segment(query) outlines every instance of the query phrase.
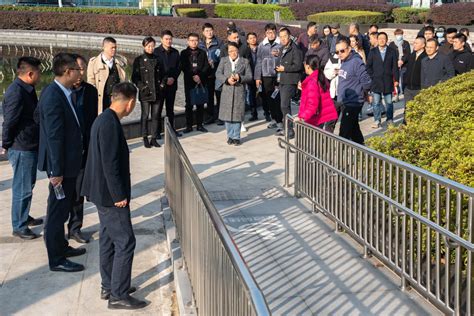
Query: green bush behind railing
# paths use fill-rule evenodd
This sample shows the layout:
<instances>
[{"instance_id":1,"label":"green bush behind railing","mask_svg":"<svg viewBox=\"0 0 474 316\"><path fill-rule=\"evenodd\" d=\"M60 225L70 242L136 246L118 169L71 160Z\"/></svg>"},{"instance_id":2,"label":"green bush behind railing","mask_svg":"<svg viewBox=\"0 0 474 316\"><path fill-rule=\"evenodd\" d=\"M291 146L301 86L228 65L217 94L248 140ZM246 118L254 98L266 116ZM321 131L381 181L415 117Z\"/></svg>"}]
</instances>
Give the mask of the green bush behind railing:
<instances>
[{"instance_id":1,"label":"green bush behind railing","mask_svg":"<svg viewBox=\"0 0 474 316\"><path fill-rule=\"evenodd\" d=\"M285 7L277 5L265 4L252 4L217 4L215 7L215 13L219 18L238 19L266 20L274 20L274 11L279 11L282 20L295 20L295 18L289 7Z\"/></svg>"},{"instance_id":2,"label":"green bush behind railing","mask_svg":"<svg viewBox=\"0 0 474 316\"><path fill-rule=\"evenodd\" d=\"M348 24L354 22L362 24L370 24L383 23L385 20L385 16L382 12L360 11L334 11L330 12L325 12L313 14L307 17L308 21L312 21L321 24L339 23L344 24Z\"/></svg>"},{"instance_id":3,"label":"green bush behind railing","mask_svg":"<svg viewBox=\"0 0 474 316\"><path fill-rule=\"evenodd\" d=\"M404 7L402 8L396 8L392 11L392 15L395 23L407 23L414 24L423 23L427 20L429 13L430 9L412 8L408 7Z\"/></svg>"}]
</instances>

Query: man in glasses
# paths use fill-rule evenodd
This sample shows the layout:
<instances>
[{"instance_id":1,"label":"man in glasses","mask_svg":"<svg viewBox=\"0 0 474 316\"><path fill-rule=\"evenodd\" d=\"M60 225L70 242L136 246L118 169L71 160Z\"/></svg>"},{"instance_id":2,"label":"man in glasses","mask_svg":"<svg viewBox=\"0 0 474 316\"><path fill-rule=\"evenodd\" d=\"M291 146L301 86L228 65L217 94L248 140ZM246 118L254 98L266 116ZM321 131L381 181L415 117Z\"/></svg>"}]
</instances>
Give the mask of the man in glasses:
<instances>
[{"instance_id":1,"label":"man in glasses","mask_svg":"<svg viewBox=\"0 0 474 316\"><path fill-rule=\"evenodd\" d=\"M362 60L359 55L351 50L350 43L346 37L337 42L336 47L336 51L341 61L341 67L338 72L337 101L343 104L342 116L340 130L340 136L360 144L364 145L364 138L360 129L358 118L365 100L366 93L371 88L371 79Z\"/></svg>"},{"instance_id":2,"label":"man in glasses","mask_svg":"<svg viewBox=\"0 0 474 316\"><path fill-rule=\"evenodd\" d=\"M84 266L68 260L67 258L84 254L87 251L83 248L73 249L65 238L64 224L72 210L74 201L77 178L81 169L84 151L83 138L84 137L80 119L78 115L77 105L72 94L72 88L78 81L81 75L81 70L74 55L66 53L58 53L53 60L53 72L55 76L54 81L43 90L38 105L38 118L40 123L40 132L38 162L38 170L46 172L49 179L49 194L47 204L47 213L44 231L44 237L48 255L50 271L76 272L84 270Z\"/></svg>"}]
</instances>

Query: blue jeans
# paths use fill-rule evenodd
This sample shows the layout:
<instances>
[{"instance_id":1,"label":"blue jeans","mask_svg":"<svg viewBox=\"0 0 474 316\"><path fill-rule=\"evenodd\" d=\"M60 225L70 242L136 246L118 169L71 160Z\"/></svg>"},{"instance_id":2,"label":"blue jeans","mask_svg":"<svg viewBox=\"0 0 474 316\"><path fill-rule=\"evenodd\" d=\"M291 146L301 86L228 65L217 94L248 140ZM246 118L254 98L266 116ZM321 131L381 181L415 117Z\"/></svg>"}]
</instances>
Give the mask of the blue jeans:
<instances>
[{"instance_id":1,"label":"blue jeans","mask_svg":"<svg viewBox=\"0 0 474 316\"><path fill-rule=\"evenodd\" d=\"M381 122L381 118L383 107L381 103L382 94L377 93L373 93L373 104L374 120L380 122ZM391 93L389 94L383 94L384 101L387 108L386 110L386 114L387 120L393 120L393 110L392 95Z\"/></svg>"},{"instance_id":2,"label":"blue jeans","mask_svg":"<svg viewBox=\"0 0 474 316\"><path fill-rule=\"evenodd\" d=\"M241 126L241 122L234 122L226 121L225 124L226 129L227 133L227 137L234 140L240 140L240 134Z\"/></svg>"},{"instance_id":3,"label":"blue jeans","mask_svg":"<svg viewBox=\"0 0 474 316\"><path fill-rule=\"evenodd\" d=\"M13 170L12 199L12 223L13 231L20 231L26 228L31 204L33 189L35 185L36 179L37 162L38 158L37 152L29 151L19 151L10 149L8 152L8 158Z\"/></svg>"}]
</instances>

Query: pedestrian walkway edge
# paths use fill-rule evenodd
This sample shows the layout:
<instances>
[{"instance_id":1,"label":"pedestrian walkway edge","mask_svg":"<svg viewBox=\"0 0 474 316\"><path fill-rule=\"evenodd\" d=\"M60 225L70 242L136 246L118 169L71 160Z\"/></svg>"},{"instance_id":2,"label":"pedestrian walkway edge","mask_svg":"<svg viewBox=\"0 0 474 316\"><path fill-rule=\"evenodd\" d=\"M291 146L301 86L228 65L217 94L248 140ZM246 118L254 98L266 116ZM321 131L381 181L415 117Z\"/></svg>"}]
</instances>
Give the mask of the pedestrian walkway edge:
<instances>
[{"instance_id":1,"label":"pedestrian walkway edge","mask_svg":"<svg viewBox=\"0 0 474 316\"><path fill-rule=\"evenodd\" d=\"M176 298L179 310L179 315L183 316L192 315L197 315L197 307L196 307L191 284L188 274L182 255L180 243L176 235L176 228L172 214L171 208L170 208L166 197L162 197L160 200L161 208L164 219L167 243L171 259L176 292Z\"/></svg>"}]
</instances>

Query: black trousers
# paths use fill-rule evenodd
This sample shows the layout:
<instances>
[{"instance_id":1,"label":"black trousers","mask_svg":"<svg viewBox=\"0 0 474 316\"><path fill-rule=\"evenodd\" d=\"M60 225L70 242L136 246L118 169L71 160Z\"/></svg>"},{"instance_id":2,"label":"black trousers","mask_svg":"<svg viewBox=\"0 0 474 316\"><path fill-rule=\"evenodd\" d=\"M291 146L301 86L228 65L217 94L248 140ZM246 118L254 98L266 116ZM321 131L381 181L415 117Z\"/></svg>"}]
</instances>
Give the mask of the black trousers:
<instances>
[{"instance_id":1,"label":"black trousers","mask_svg":"<svg viewBox=\"0 0 474 316\"><path fill-rule=\"evenodd\" d=\"M48 258L50 267L53 267L63 262L65 258L64 253L68 246L68 242L65 238L64 224L72 211L74 201L76 186L76 178L64 178L62 184L65 196L65 198L60 200L56 198L52 184L49 184L49 194L47 204L47 211L46 220L44 228L44 238L47 250Z\"/></svg>"},{"instance_id":2,"label":"black trousers","mask_svg":"<svg viewBox=\"0 0 474 316\"><path fill-rule=\"evenodd\" d=\"M125 298L130 287L132 266L136 241L131 222L129 205L125 208L111 207L105 207L97 205L99 215L100 227L100 235L99 243L101 284L103 289L110 289L112 297L121 299Z\"/></svg>"},{"instance_id":3,"label":"black trousers","mask_svg":"<svg viewBox=\"0 0 474 316\"><path fill-rule=\"evenodd\" d=\"M79 233L83 225L84 207L84 198L80 194L81 189L84 175L84 169L81 169L76 179L75 189L73 201L73 206L70 211L68 225L68 234L69 236L76 233Z\"/></svg>"},{"instance_id":4,"label":"black trousers","mask_svg":"<svg viewBox=\"0 0 474 316\"><path fill-rule=\"evenodd\" d=\"M364 138L359 125L359 113L361 112L363 103L357 106L351 105L345 105L343 106L341 122L340 129L340 136L353 141L360 144L364 145Z\"/></svg>"},{"instance_id":5,"label":"black trousers","mask_svg":"<svg viewBox=\"0 0 474 316\"><path fill-rule=\"evenodd\" d=\"M174 107L176 95L176 90L175 86L166 86L162 91L162 96L160 100L158 112L159 112L158 128L158 132L159 134L163 130L161 116L163 109L164 105L166 109L166 116L167 116L172 127L174 128Z\"/></svg>"},{"instance_id":6,"label":"black trousers","mask_svg":"<svg viewBox=\"0 0 474 316\"><path fill-rule=\"evenodd\" d=\"M193 104L191 104L191 100L190 93L191 88L187 87L185 87L185 109L186 125L188 128L192 128L193 124ZM199 127L203 125L204 108L204 104L200 104L196 105L196 123L197 127Z\"/></svg>"},{"instance_id":7,"label":"black trousers","mask_svg":"<svg viewBox=\"0 0 474 316\"><path fill-rule=\"evenodd\" d=\"M277 123L281 123L283 119L283 115L281 111L280 102L280 92L275 99L271 97L271 96L274 91L277 84L276 78L270 77L262 77L262 94L263 104L267 106L270 112L272 119L276 121Z\"/></svg>"},{"instance_id":8,"label":"black trousers","mask_svg":"<svg viewBox=\"0 0 474 316\"><path fill-rule=\"evenodd\" d=\"M221 91L219 91L215 90L215 83L216 79L214 78L209 78L206 84L206 86L208 90L208 95L207 112L208 116L214 118L212 119L217 119L219 114L220 104ZM215 94L215 99L214 97Z\"/></svg>"},{"instance_id":9,"label":"black trousers","mask_svg":"<svg viewBox=\"0 0 474 316\"><path fill-rule=\"evenodd\" d=\"M258 114L257 109L258 105L257 100L257 90L256 86L255 81L250 82L252 83L247 84L248 91L249 95L249 99L248 100L251 111L252 116L258 117L257 116ZM269 112L264 110L264 115L269 114Z\"/></svg>"},{"instance_id":10,"label":"black trousers","mask_svg":"<svg viewBox=\"0 0 474 316\"><path fill-rule=\"evenodd\" d=\"M158 123L161 119L161 112L159 112L160 106L160 100L151 102L145 101L141 101L141 132L143 137L147 137L149 135L156 139L159 134L158 127ZM149 130L148 125L148 118L151 112L151 130Z\"/></svg>"},{"instance_id":11,"label":"black trousers","mask_svg":"<svg viewBox=\"0 0 474 316\"><path fill-rule=\"evenodd\" d=\"M294 96L295 96L297 89L297 85L295 84L280 84L279 89L280 89L281 101L281 110L284 120L288 114L292 115L291 114L291 101Z\"/></svg>"}]
</instances>

